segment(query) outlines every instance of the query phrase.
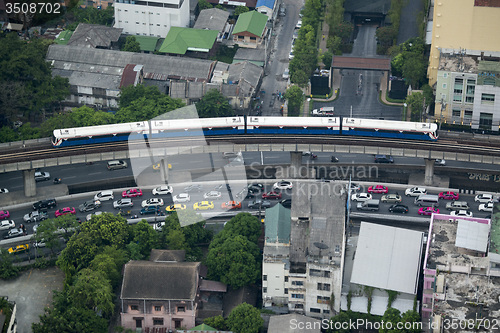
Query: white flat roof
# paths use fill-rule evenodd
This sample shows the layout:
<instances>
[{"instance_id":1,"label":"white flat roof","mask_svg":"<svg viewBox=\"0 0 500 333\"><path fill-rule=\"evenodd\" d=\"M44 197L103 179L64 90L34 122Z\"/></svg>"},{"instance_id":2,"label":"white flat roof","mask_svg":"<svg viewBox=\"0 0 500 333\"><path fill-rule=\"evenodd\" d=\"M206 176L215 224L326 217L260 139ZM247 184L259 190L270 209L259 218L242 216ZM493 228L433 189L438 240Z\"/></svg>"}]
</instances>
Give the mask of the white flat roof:
<instances>
[{"instance_id":1,"label":"white flat roof","mask_svg":"<svg viewBox=\"0 0 500 333\"><path fill-rule=\"evenodd\" d=\"M464 248L481 252L485 253L489 242L489 235L490 225L483 223L479 223L472 221L459 219L458 224L455 245L458 247Z\"/></svg>"},{"instance_id":2,"label":"white flat roof","mask_svg":"<svg viewBox=\"0 0 500 333\"><path fill-rule=\"evenodd\" d=\"M416 294L418 285L418 280L421 258L423 247L423 232L416 231L363 222L362 221L355 256L351 278L351 283L411 294Z\"/></svg>"}]
</instances>

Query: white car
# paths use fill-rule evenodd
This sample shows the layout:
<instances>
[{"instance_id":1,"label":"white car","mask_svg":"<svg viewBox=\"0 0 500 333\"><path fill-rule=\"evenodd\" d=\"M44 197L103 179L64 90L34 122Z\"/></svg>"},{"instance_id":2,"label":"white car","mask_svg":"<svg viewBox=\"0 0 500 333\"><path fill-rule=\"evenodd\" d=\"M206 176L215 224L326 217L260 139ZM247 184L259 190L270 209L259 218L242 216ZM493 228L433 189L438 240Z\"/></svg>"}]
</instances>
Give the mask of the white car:
<instances>
[{"instance_id":1,"label":"white car","mask_svg":"<svg viewBox=\"0 0 500 333\"><path fill-rule=\"evenodd\" d=\"M292 189L293 187L293 186L292 182L284 180L274 183L273 188L273 190L277 189L282 190Z\"/></svg>"},{"instance_id":2,"label":"white car","mask_svg":"<svg viewBox=\"0 0 500 333\"><path fill-rule=\"evenodd\" d=\"M295 29L300 29L302 25L302 20L300 20L302 19L298 20L297 25L296 23Z\"/></svg>"},{"instance_id":3,"label":"white car","mask_svg":"<svg viewBox=\"0 0 500 333\"><path fill-rule=\"evenodd\" d=\"M457 211L453 211L449 214L452 216L469 217L473 217L473 213L467 210L459 210Z\"/></svg>"},{"instance_id":4,"label":"white car","mask_svg":"<svg viewBox=\"0 0 500 333\"><path fill-rule=\"evenodd\" d=\"M98 193L94 196L94 201L104 201L113 200L114 198L114 196L113 191L108 190L106 191L102 191Z\"/></svg>"},{"instance_id":5,"label":"white car","mask_svg":"<svg viewBox=\"0 0 500 333\"><path fill-rule=\"evenodd\" d=\"M222 196L221 192L217 191L212 191L208 192L203 195L204 199L220 199Z\"/></svg>"},{"instance_id":6,"label":"white car","mask_svg":"<svg viewBox=\"0 0 500 333\"><path fill-rule=\"evenodd\" d=\"M92 216L97 216L102 214L104 212L100 211L96 211L96 212L91 213L86 216L86 221L87 221L91 220Z\"/></svg>"},{"instance_id":7,"label":"white car","mask_svg":"<svg viewBox=\"0 0 500 333\"><path fill-rule=\"evenodd\" d=\"M423 194L426 194L426 189L421 187L413 187L405 190L405 194L406 196L410 196L414 197L419 196Z\"/></svg>"},{"instance_id":8,"label":"white car","mask_svg":"<svg viewBox=\"0 0 500 333\"><path fill-rule=\"evenodd\" d=\"M288 80L289 78L289 70L290 69L286 68L283 73L282 76L282 77L284 80Z\"/></svg>"},{"instance_id":9,"label":"white car","mask_svg":"<svg viewBox=\"0 0 500 333\"><path fill-rule=\"evenodd\" d=\"M9 193L9 190L6 188L0 188L0 193Z\"/></svg>"},{"instance_id":10,"label":"white car","mask_svg":"<svg viewBox=\"0 0 500 333\"><path fill-rule=\"evenodd\" d=\"M492 201L493 201L493 196L492 194L488 194L484 193L485 194L480 194L476 195L474 201L477 202L482 203L486 203Z\"/></svg>"},{"instance_id":11,"label":"white car","mask_svg":"<svg viewBox=\"0 0 500 333\"><path fill-rule=\"evenodd\" d=\"M171 194L173 193L173 189L172 186L164 185L157 187L152 190L152 194L155 195L162 195Z\"/></svg>"},{"instance_id":12,"label":"white car","mask_svg":"<svg viewBox=\"0 0 500 333\"><path fill-rule=\"evenodd\" d=\"M187 193L181 193L173 197L173 202L176 203L190 202L190 195Z\"/></svg>"},{"instance_id":13,"label":"white car","mask_svg":"<svg viewBox=\"0 0 500 333\"><path fill-rule=\"evenodd\" d=\"M113 206L116 210L117 209L125 207L133 207L133 204L132 199L128 198L124 198L113 202Z\"/></svg>"},{"instance_id":14,"label":"white car","mask_svg":"<svg viewBox=\"0 0 500 333\"><path fill-rule=\"evenodd\" d=\"M486 212L492 212L493 210L494 203L492 202L488 202L479 205L479 211Z\"/></svg>"},{"instance_id":15,"label":"white car","mask_svg":"<svg viewBox=\"0 0 500 333\"><path fill-rule=\"evenodd\" d=\"M368 193L356 193L352 195L351 198L352 201L361 202L362 202L373 199L372 198L372 195Z\"/></svg>"},{"instance_id":16,"label":"white car","mask_svg":"<svg viewBox=\"0 0 500 333\"><path fill-rule=\"evenodd\" d=\"M143 200L141 204L142 207L157 206L163 206L164 202L163 203L163 199L157 198L150 198L152 199Z\"/></svg>"},{"instance_id":17,"label":"white car","mask_svg":"<svg viewBox=\"0 0 500 333\"><path fill-rule=\"evenodd\" d=\"M436 159L435 161L435 165L441 166L445 166L446 165L446 161L443 159Z\"/></svg>"},{"instance_id":18,"label":"white car","mask_svg":"<svg viewBox=\"0 0 500 333\"><path fill-rule=\"evenodd\" d=\"M15 227L15 222L12 220L4 220L0 222L0 230L7 230L11 229Z\"/></svg>"}]
</instances>

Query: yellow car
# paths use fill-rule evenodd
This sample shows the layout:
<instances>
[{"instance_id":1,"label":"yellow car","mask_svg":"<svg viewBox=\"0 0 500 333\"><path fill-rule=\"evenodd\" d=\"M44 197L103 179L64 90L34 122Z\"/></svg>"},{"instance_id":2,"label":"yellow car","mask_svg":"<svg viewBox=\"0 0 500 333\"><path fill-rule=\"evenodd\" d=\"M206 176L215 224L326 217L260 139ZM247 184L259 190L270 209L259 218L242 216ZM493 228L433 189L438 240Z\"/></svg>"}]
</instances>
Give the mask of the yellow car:
<instances>
[{"instance_id":1,"label":"yellow car","mask_svg":"<svg viewBox=\"0 0 500 333\"><path fill-rule=\"evenodd\" d=\"M152 167L154 171L159 171L161 167L161 163L155 163L157 164L153 164ZM170 169L172 168L172 165L171 164L167 164L167 168Z\"/></svg>"},{"instance_id":2,"label":"yellow car","mask_svg":"<svg viewBox=\"0 0 500 333\"><path fill-rule=\"evenodd\" d=\"M172 213L176 211L177 210L184 210L186 209L186 205L177 203L166 207L166 208L167 213Z\"/></svg>"},{"instance_id":3,"label":"yellow car","mask_svg":"<svg viewBox=\"0 0 500 333\"><path fill-rule=\"evenodd\" d=\"M22 253L23 252L28 251L29 247L29 244L24 244L20 245L15 246L17 247L12 247L8 249L8 252L12 254Z\"/></svg>"},{"instance_id":4,"label":"yellow car","mask_svg":"<svg viewBox=\"0 0 500 333\"><path fill-rule=\"evenodd\" d=\"M205 210L214 209L214 205L213 201L201 201L203 202L198 202L193 205L193 209L196 210Z\"/></svg>"}]
</instances>

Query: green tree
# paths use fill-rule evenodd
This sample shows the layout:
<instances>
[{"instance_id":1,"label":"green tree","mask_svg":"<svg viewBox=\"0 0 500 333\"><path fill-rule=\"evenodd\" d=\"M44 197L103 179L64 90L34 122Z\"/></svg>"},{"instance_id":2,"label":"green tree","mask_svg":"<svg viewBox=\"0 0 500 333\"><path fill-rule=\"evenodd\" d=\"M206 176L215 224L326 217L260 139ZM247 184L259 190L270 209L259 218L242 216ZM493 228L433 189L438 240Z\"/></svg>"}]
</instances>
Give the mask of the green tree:
<instances>
[{"instance_id":1,"label":"green tree","mask_svg":"<svg viewBox=\"0 0 500 333\"><path fill-rule=\"evenodd\" d=\"M21 140L25 140L36 139L40 137L39 133L39 129L31 127L31 123L29 122L24 124L18 129L18 132Z\"/></svg>"},{"instance_id":2,"label":"green tree","mask_svg":"<svg viewBox=\"0 0 500 333\"><path fill-rule=\"evenodd\" d=\"M114 10L113 6L109 6L104 10L91 7L87 6L86 8L82 8L76 7L72 12L77 22L80 23L94 24L111 26L113 22L114 16ZM76 28L75 24L72 28Z\"/></svg>"},{"instance_id":3,"label":"green tree","mask_svg":"<svg viewBox=\"0 0 500 333\"><path fill-rule=\"evenodd\" d=\"M238 235L244 236L250 241L257 244L259 237L260 237L262 225L258 218L248 213L239 213L229 220L224 227L224 229L218 234L216 238L221 238L224 240L221 242L216 241L218 240L214 240L214 245L216 246L222 243L228 238Z\"/></svg>"},{"instance_id":4,"label":"green tree","mask_svg":"<svg viewBox=\"0 0 500 333\"><path fill-rule=\"evenodd\" d=\"M204 0L198 0L198 7L200 11L205 9L209 9L214 7L208 2L209 1Z\"/></svg>"},{"instance_id":5,"label":"green tree","mask_svg":"<svg viewBox=\"0 0 500 333\"><path fill-rule=\"evenodd\" d=\"M297 86L293 85L288 89L286 91L284 96L286 100L287 98L288 104L289 116L297 116L301 113L300 112L304 99L304 94L301 89Z\"/></svg>"},{"instance_id":6,"label":"green tree","mask_svg":"<svg viewBox=\"0 0 500 333\"><path fill-rule=\"evenodd\" d=\"M113 257L102 253L98 253L91 262L89 268L89 270L102 272L110 283L113 288L117 287L120 283L121 277L120 271Z\"/></svg>"},{"instance_id":7,"label":"green tree","mask_svg":"<svg viewBox=\"0 0 500 333\"><path fill-rule=\"evenodd\" d=\"M405 78L407 83L412 86L413 89L419 89L425 80L427 65L426 61L423 59L423 55L414 54L413 56L408 57L403 65L402 70L403 77Z\"/></svg>"},{"instance_id":8,"label":"green tree","mask_svg":"<svg viewBox=\"0 0 500 333\"><path fill-rule=\"evenodd\" d=\"M393 333L400 332L400 331L396 329L398 323L401 322L401 315L400 311L394 308L388 308L385 312L382 318L383 322L387 323L389 322L393 324L391 325L384 325L384 327L379 329L379 333ZM387 327L391 327L390 329Z\"/></svg>"},{"instance_id":9,"label":"green tree","mask_svg":"<svg viewBox=\"0 0 500 333\"><path fill-rule=\"evenodd\" d=\"M406 97L406 102L408 106L411 110L411 121L421 121L421 116L423 113L424 97L422 93L418 92L415 92L410 95Z\"/></svg>"},{"instance_id":10,"label":"green tree","mask_svg":"<svg viewBox=\"0 0 500 333\"><path fill-rule=\"evenodd\" d=\"M81 226L74 215L63 215L53 219L52 220L54 225L55 231L56 229L58 235L63 237L66 242L70 239L74 232Z\"/></svg>"},{"instance_id":11,"label":"green tree","mask_svg":"<svg viewBox=\"0 0 500 333\"><path fill-rule=\"evenodd\" d=\"M121 88L119 99L119 104L120 108L125 108L131 105L135 101L140 99L144 97L148 98L157 99L161 97L162 95L157 86L149 86L147 87L141 84L134 86L133 85Z\"/></svg>"},{"instance_id":12,"label":"green tree","mask_svg":"<svg viewBox=\"0 0 500 333\"><path fill-rule=\"evenodd\" d=\"M179 99L174 99L169 96L163 94L156 98L152 97L142 97L132 102L129 106L120 108L115 115L115 119L119 122L127 122L144 121L152 119L169 111L177 109L186 105Z\"/></svg>"},{"instance_id":13,"label":"green tree","mask_svg":"<svg viewBox=\"0 0 500 333\"><path fill-rule=\"evenodd\" d=\"M226 320L220 315L218 315L218 316L206 318L203 322L211 327L212 327L221 331L223 331L227 330Z\"/></svg>"},{"instance_id":14,"label":"green tree","mask_svg":"<svg viewBox=\"0 0 500 333\"><path fill-rule=\"evenodd\" d=\"M197 110L200 118L219 117L229 117L234 115L234 111L229 103L228 99L222 95L217 89L212 89L203 96L203 97L196 105Z\"/></svg>"},{"instance_id":15,"label":"green tree","mask_svg":"<svg viewBox=\"0 0 500 333\"><path fill-rule=\"evenodd\" d=\"M141 253L144 257L148 257L152 249L158 247L158 234L144 219L138 223L130 227L131 237L132 238L131 242L138 244Z\"/></svg>"},{"instance_id":16,"label":"green tree","mask_svg":"<svg viewBox=\"0 0 500 333\"><path fill-rule=\"evenodd\" d=\"M56 219L46 219L48 220L41 221L34 236L35 240L37 243L41 242L45 243L45 246L50 249L52 255L54 256L56 251L61 248L60 234L57 233Z\"/></svg>"},{"instance_id":17,"label":"green tree","mask_svg":"<svg viewBox=\"0 0 500 333\"><path fill-rule=\"evenodd\" d=\"M96 311L101 313L106 317L112 314L114 309L113 296L111 285L104 272L97 270L93 270L86 268L80 271L76 277L74 285L70 290L69 295L74 306L79 307L83 307L87 309L95 309Z\"/></svg>"},{"instance_id":18,"label":"green tree","mask_svg":"<svg viewBox=\"0 0 500 333\"><path fill-rule=\"evenodd\" d=\"M404 332L407 333L418 333L422 331L418 328L421 321L421 320L420 316L418 312L413 310L409 310L402 314L402 319L401 321L405 323L414 323L416 324L410 326L413 328L406 328L406 325Z\"/></svg>"},{"instance_id":19,"label":"green tree","mask_svg":"<svg viewBox=\"0 0 500 333\"><path fill-rule=\"evenodd\" d=\"M249 8L245 6L237 6L234 12L234 16L237 17L241 14L248 12L249 12Z\"/></svg>"},{"instance_id":20,"label":"green tree","mask_svg":"<svg viewBox=\"0 0 500 333\"><path fill-rule=\"evenodd\" d=\"M330 69L332 62L333 57L333 53L331 51L327 51L322 54L322 61L325 66L325 69Z\"/></svg>"},{"instance_id":21,"label":"green tree","mask_svg":"<svg viewBox=\"0 0 500 333\"><path fill-rule=\"evenodd\" d=\"M207 256L206 262L208 269L210 279L218 280L235 288L237 288L254 283L260 275L260 263L257 259L259 255L259 251L258 247L255 243L251 242L244 236L239 235L232 238L228 238L220 246L211 247Z\"/></svg>"},{"instance_id":22,"label":"green tree","mask_svg":"<svg viewBox=\"0 0 500 333\"><path fill-rule=\"evenodd\" d=\"M15 266L13 266L12 259L12 255L5 249L1 248L0 251L0 279L4 279L5 280L13 278L18 276L19 272L19 269Z\"/></svg>"},{"instance_id":23,"label":"green tree","mask_svg":"<svg viewBox=\"0 0 500 333\"><path fill-rule=\"evenodd\" d=\"M246 303L242 303L233 309L227 319L227 327L232 331L236 333L257 333L262 326L264 321L260 315L260 311L251 305Z\"/></svg>"},{"instance_id":24,"label":"green tree","mask_svg":"<svg viewBox=\"0 0 500 333\"><path fill-rule=\"evenodd\" d=\"M376 37L379 43L384 46L387 47L391 46L394 42L394 41L397 37L398 31L393 28L395 27L391 26L384 26L386 27L381 27L376 30Z\"/></svg>"},{"instance_id":25,"label":"green tree","mask_svg":"<svg viewBox=\"0 0 500 333\"><path fill-rule=\"evenodd\" d=\"M18 141L19 139L19 137L16 131L15 131L11 128L7 126L3 126L0 130L0 142L2 143L7 142Z\"/></svg>"},{"instance_id":26,"label":"green tree","mask_svg":"<svg viewBox=\"0 0 500 333\"><path fill-rule=\"evenodd\" d=\"M341 38L343 43L345 44L349 42L354 28L353 24L349 22L344 21L334 26L330 27L330 33Z\"/></svg>"},{"instance_id":27,"label":"green tree","mask_svg":"<svg viewBox=\"0 0 500 333\"><path fill-rule=\"evenodd\" d=\"M350 329L348 328L332 329L335 327L342 327L342 323L349 323L350 319L351 319L347 313L342 311L338 314L330 319L330 325L326 332L329 333L350 333ZM338 323L341 325L336 325L336 323Z\"/></svg>"},{"instance_id":28,"label":"green tree","mask_svg":"<svg viewBox=\"0 0 500 333\"><path fill-rule=\"evenodd\" d=\"M127 36L126 39L126 41L121 51L133 52L140 53L141 51L139 42L136 40L135 36Z\"/></svg>"}]
</instances>

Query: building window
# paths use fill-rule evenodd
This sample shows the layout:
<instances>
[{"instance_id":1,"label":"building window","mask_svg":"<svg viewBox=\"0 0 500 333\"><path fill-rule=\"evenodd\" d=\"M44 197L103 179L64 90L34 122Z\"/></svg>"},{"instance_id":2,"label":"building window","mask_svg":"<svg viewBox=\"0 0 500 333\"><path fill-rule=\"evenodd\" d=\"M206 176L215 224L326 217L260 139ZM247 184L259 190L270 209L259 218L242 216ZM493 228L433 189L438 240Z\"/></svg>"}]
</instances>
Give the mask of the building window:
<instances>
[{"instance_id":1,"label":"building window","mask_svg":"<svg viewBox=\"0 0 500 333\"><path fill-rule=\"evenodd\" d=\"M303 286L303 281L292 281L291 284L294 285L299 286Z\"/></svg>"},{"instance_id":2,"label":"building window","mask_svg":"<svg viewBox=\"0 0 500 333\"><path fill-rule=\"evenodd\" d=\"M285 276L284 278L284 282L288 282L289 281L288 276Z\"/></svg>"},{"instance_id":3,"label":"building window","mask_svg":"<svg viewBox=\"0 0 500 333\"><path fill-rule=\"evenodd\" d=\"M267 287L263 287L263 293L267 293Z\"/></svg>"},{"instance_id":4,"label":"building window","mask_svg":"<svg viewBox=\"0 0 500 333\"><path fill-rule=\"evenodd\" d=\"M490 130L492 125L492 114L488 113L480 113L479 126L482 129L486 129Z\"/></svg>"},{"instance_id":5,"label":"building window","mask_svg":"<svg viewBox=\"0 0 500 333\"><path fill-rule=\"evenodd\" d=\"M125 23L128 23L128 21L125 21Z\"/></svg>"},{"instance_id":6,"label":"building window","mask_svg":"<svg viewBox=\"0 0 500 333\"><path fill-rule=\"evenodd\" d=\"M461 110L453 109L452 112L452 116L455 117L460 117L461 115Z\"/></svg>"},{"instance_id":7,"label":"building window","mask_svg":"<svg viewBox=\"0 0 500 333\"><path fill-rule=\"evenodd\" d=\"M466 96L466 98L465 102L468 103L474 103L474 96Z\"/></svg>"},{"instance_id":8,"label":"building window","mask_svg":"<svg viewBox=\"0 0 500 333\"><path fill-rule=\"evenodd\" d=\"M495 100L495 95L493 94L484 94L484 92L481 96L481 103L484 104L493 104Z\"/></svg>"},{"instance_id":9,"label":"building window","mask_svg":"<svg viewBox=\"0 0 500 333\"><path fill-rule=\"evenodd\" d=\"M130 309L133 311L138 311L139 310L139 306L137 305L130 305Z\"/></svg>"},{"instance_id":10,"label":"building window","mask_svg":"<svg viewBox=\"0 0 500 333\"><path fill-rule=\"evenodd\" d=\"M317 286L317 290L330 291L330 284L326 284L318 283Z\"/></svg>"},{"instance_id":11,"label":"building window","mask_svg":"<svg viewBox=\"0 0 500 333\"><path fill-rule=\"evenodd\" d=\"M453 99L454 102L462 102L462 97L461 93L459 94L454 94Z\"/></svg>"},{"instance_id":12,"label":"building window","mask_svg":"<svg viewBox=\"0 0 500 333\"><path fill-rule=\"evenodd\" d=\"M288 288L285 288L284 290L284 294L288 294Z\"/></svg>"},{"instance_id":13,"label":"building window","mask_svg":"<svg viewBox=\"0 0 500 333\"><path fill-rule=\"evenodd\" d=\"M304 305L302 304L295 304L295 307L293 308L298 309L303 309Z\"/></svg>"},{"instance_id":14,"label":"building window","mask_svg":"<svg viewBox=\"0 0 500 333\"><path fill-rule=\"evenodd\" d=\"M447 76L447 73L443 73L443 77L446 78L447 78L448 74Z\"/></svg>"},{"instance_id":15,"label":"building window","mask_svg":"<svg viewBox=\"0 0 500 333\"><path fill-rule=\"evenodd\" d=\"M117 22L121 23L123 21L120 20Z\"/></svg>"},{"instance_id":16,"label":"building window","mask_svg":"<svg viewBox=\"0 0 500 333\"><path fill-rule=\"evenodd\" d=\"M146 25L145 21L143 24L144 25Z\"/></svg>"},{"instance_id":17,"label":"building window","mask_svg":"<svg viewBox=\"0 0 500 333\"><path fill-rule=\"evenodd\" d=\"M304 299L304 295L302 294L291 294L292 299L293 298L300 299Z\"/></svg>"},{"instance_id":18,"label":"building window","mask_svg":"<svg viewBox=\"0 0 500 333\"><path fill-rule=\"evenodd\" d=\"M310 308L310 312L315 313L321 313L321 309L315 308Z\"/></svg>"},{"instance_id":19,"label":"building window","mask_svg":"<svg viewBox=\"0 0 500 333\"><path fill-rule=\"evenodd\" d=\"M163 318L153 318L153 325L158 325L162 326L164 325L164 321Z\"/></svg>"},{"instance_id":20,"label":"building window","mask_svg":"<svg viewBox=\"0 0 500 333\"><path fill-rule=\"evenodd\" d=\"M136 24L138 24L140 23L136 21Z\"/></svg>"},{"instance_id":21,"label":"building window","mask_svg":"<svg viewBox=\"0 0 500 333\"><path fill-rule=\"evenodd\" d=\"M138 11L135 11L135 13L138 13Z\"/></svg>"},{"instance_id":22,"label":"building window","mask_svg":"<svg viewBox=\"0 0 500 333\"><path fill-rule=\"evenodd\" d=\"M157 26L160 26L160 24L157 24Z\"/></svg>"},{"instance_id":23,"label":"building window","mask_svg":"<svg viewBox=\"0 0 500 333\"><path fill-rule=\"evenodd\" d=\"M471 111L465 110L464 113L464 122L467 118L470 121L472 119L473 111Z\"/></svg>"},{"instance_id":24,"label":"building window","mask_svg":"<svg viewBox=\"0 0 500 333\"><path fill-rule=\"evenodd\" d=\"M250 37L251 42L252 41L256 41L258 39L255 37Z\"/></svg>"},{"instance_id":25,"label":"building window","mask_svg":"<svg viewBox=\"0 0 500 333\"><path fill-rule=\"evenodd\" d=\"M330 310L325 310L327 309L323 310L323 313L326 314L330 314Z\"/></svg>"},{"instance_id":26,"label":"building window","mask_svg":"<svg viewBox=\"0 0 500 333\"><path fill-rule=\"evenodd\" d=\"M330 300L330 297L328 296L317 296L317 303L322 304L328 304Z\"/></svg>"},{"instance_id":27,"label":"building window","mask_svg":"<svg viewBox=\"0 0 500 333\"><path fill-rule=\"evenodd\" d=\"M126 12L128 12L128 10L123 10Z\"/></svg>"},{"instance_id":28,"label":"building window","mask_svg":"<svg viewBox=\"0 0 500 333\"><path fill-rule=\"evenodd\" d=\"M157 312L160 312L162 307L160 306L154 306L154 310Z\"/></svg>"},{"instance_id":29,"label":"building window","mask_svg":"<svg viewBox=\"0 0 500 333\"><path fill-rule=\"evenodd\" d=\"M243 40L244 40L244 36L238 36L238 39Z\"/></svg>"},{"instance_id":30,"label":"building window","mask_svg":"<svg viewBox=\"0 0 500 333\"><path fill-rule=\"evenodd\" d=\"M446 83L443 83L442 86L443 89L446 89L447 85Z\"/></svg>"},{"instance_id":31,"label":"building window","mask_svg":"<svg viewBox=\"0 0 500 333\"><path fill-rule=\"evenodd\" d=\"M494 86L495 84L495 79L490 77L486 77L488 78L484 78L483 83L483 85L487 85Z\"/></svg>"},{"instance_id":32,"label":"building window","mask_svg":"<svg viewBox=\"0 0 500 333\"><path fill-rule=\"evenodd\" d=\"M185 311L185 306L178 306L177 308L177 312L185 312L186 310Z\"/></svg>"},{"instance_id":33,"label":"building window","mask_svg":"<svg viewBox=\"0 0 500 333\"><path fill-rule=\"evenodd\" d=\"M263 275L263 281L267 281L267 275Z\"/></svg>"}]
</instances>

